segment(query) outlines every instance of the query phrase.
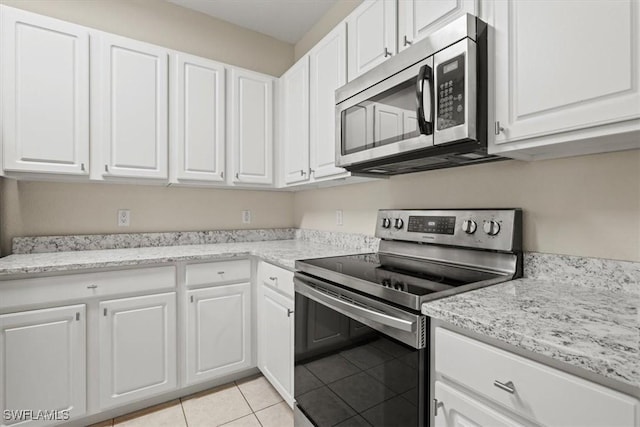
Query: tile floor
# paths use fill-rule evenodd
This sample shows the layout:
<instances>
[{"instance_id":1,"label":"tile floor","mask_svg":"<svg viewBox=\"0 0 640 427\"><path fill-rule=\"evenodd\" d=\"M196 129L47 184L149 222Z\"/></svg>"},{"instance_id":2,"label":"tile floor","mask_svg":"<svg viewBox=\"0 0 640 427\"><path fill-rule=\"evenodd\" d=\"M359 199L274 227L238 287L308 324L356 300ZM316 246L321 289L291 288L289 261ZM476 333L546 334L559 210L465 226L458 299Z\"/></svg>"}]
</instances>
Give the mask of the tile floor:
<instances>
[{"instance_id":1,"label":"tile floor","mask_svg":"<svg viewBox=\"0 0 640 427\"><path fill-rule=\"evenodd\" d=\"M258 375L224 385L189 396L129 414L91 426L96 427L116 426L121 427L211 427L215 426L236 427L284 427L293 426L293 412L276 391L263 376Z\"/></svg>"}]
</instances>

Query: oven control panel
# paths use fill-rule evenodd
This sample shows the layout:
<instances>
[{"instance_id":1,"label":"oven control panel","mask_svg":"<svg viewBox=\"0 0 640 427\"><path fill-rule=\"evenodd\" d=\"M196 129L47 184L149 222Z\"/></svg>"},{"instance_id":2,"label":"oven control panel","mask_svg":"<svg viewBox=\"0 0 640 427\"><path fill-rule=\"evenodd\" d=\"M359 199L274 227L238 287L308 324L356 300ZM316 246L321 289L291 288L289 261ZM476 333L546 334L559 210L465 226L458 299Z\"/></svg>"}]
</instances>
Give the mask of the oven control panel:
<instances>
[{"instance_id":1,"label":"oven control panel","mask_svg":"<svg viewBox=\"0 0 640 427\"><path fill-rule=\"evenodd\" d=\"M417 242L503 251L518 251L522 249L522 211L518 209L481 209L479 210L380 210L378 214L378 222L376 228L376 236L382 239Z\"/></svg>"}]
</instances>

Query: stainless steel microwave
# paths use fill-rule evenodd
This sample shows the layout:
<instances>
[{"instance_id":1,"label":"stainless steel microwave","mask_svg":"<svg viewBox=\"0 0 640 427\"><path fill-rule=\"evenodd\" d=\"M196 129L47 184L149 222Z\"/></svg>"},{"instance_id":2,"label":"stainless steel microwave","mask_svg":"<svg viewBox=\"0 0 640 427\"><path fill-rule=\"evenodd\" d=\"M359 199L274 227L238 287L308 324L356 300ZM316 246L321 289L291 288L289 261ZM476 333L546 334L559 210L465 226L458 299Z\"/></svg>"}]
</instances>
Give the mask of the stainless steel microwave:
<instances>
[{"instance_id":1,"label":"stainless steel microwave","mask_svg":"<svg viewBox=\"0 0 640 427\"><path fill-rule=\"evenodd\" d=\"M357 174L376 175L391 175L484 162L501 159L487 154L487 24L468 13L336 91L336 165Z\"/></svg>"}]
</instances>

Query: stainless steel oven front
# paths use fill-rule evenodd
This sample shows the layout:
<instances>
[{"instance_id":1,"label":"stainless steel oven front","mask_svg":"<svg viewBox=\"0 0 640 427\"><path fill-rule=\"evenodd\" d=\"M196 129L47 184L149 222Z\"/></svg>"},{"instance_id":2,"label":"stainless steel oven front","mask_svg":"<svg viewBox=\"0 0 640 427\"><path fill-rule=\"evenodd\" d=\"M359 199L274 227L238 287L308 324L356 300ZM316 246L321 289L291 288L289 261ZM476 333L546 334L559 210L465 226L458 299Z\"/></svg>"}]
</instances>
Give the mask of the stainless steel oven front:
<instances>
[{"instance_id":1,"label":"stainless steel oven front","mask_svg":"<svg viewBox=\"0 0 640 427\"><path fill-rule=\"evenodd\" d=\"M336 91L336 166L347 167L354 164L373 161L435 146L459 142L478 141L478 58L476 41L470 37L469 20L460 20L456 27L448 31L444 30L432 38L424 40L366 74Z\"/></svg>"},{"instance_id":2,"label":"stainless steel oven front","mask_svg":"<svg viewBox=\"0 0 640 427\"><path fill-rule=\"evenodd\" d=\"M361 425L383 426L400 425L408 427L425 425L427 417L428 358L427 318L419 313L404 310L347 290L301 272L295 274L295 368L294 389L296 426L333 426L346 421Z\"/></svg>"}]
</instances>

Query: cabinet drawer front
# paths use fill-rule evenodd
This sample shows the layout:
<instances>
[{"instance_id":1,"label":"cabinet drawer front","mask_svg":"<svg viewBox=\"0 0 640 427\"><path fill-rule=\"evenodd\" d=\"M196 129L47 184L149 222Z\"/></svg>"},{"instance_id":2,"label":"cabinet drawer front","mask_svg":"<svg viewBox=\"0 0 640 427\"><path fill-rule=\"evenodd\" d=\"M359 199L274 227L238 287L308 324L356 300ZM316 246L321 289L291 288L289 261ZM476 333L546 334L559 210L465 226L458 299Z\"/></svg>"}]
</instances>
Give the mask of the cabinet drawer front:
<instances>
[{"instance_id":1,"label":"cabinet drawer front","mask_svg":"<svg viewBox=\"0 0 640 427\"><path fill-rule=\"evenodd\" d=\"M244 281L249 281L251 272L250 260L245 259L239 260L231 260L215 262L191 264L186 266L186 282L187 286L193 286Z\"/></svg>"},{"instance_id":2,"label":"cabinet drawer front","mask_svg":"<svg viewBox=\"0 0 640 427\"><path fill-rule=\"evenodd\" d=\"M436 328L435 367L437 373L485 396L529 419L543 425L582 426L633 426L638 424L637 416L638 403L635 399L599 385L488 345L441 328ZM498 387L496 380L504 384L512 381L515 391L511 393Z\"/></svg>"},{"instance_id":3,"label":"cabinet drawer front","mask_svg":"<svg viewBox=\"0 0 640 427\"><path fill-rule=\"evenodd\" d=\"M174 289L176 284L175 266L157 267L101 272L16 280L0 282L0 310L27 305L47 303L54 304L65 301L148 291L157 291Z\"/></svg>"},{"instance_id":4,"label":"cabinet drawer front","mask_svg":"<svg viewBox=\"0 0 640 427\"><path fill-rule=\"evenodd\" d=\"M291 297L294 297L293 272L266 262L260 262L258 277L261 277L264 284L277 290Z\"/></svg>"}]
</instances>

